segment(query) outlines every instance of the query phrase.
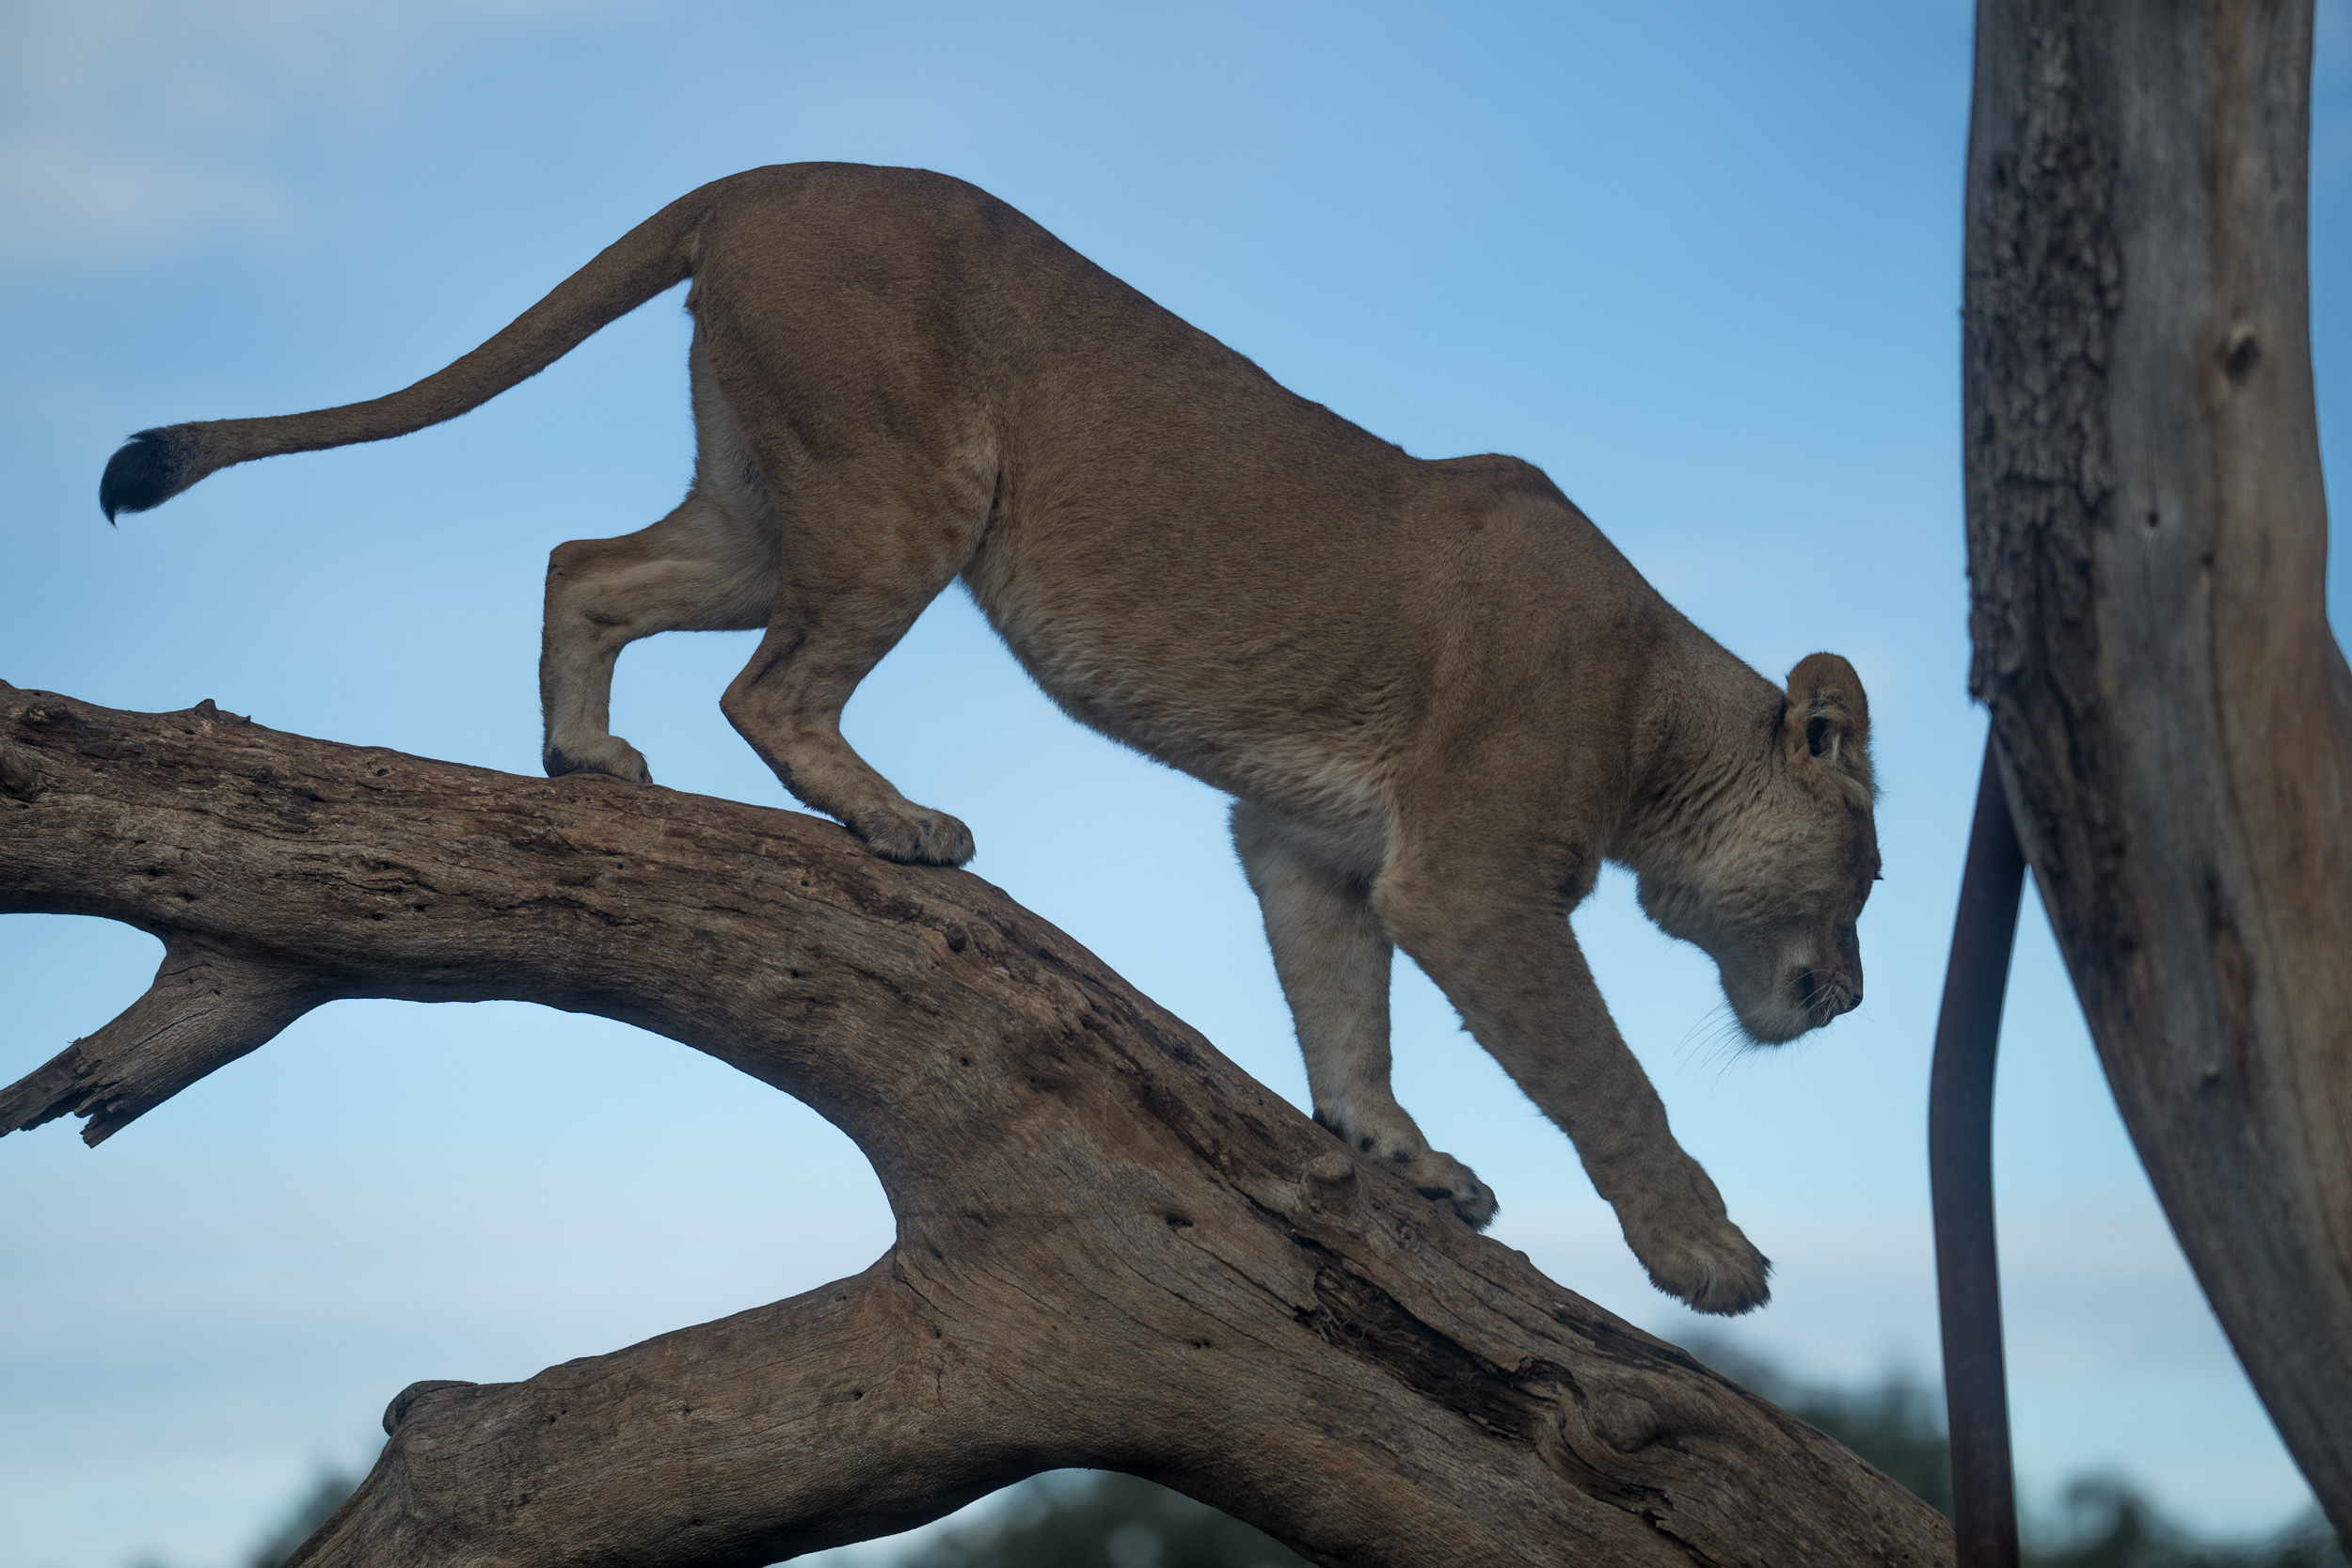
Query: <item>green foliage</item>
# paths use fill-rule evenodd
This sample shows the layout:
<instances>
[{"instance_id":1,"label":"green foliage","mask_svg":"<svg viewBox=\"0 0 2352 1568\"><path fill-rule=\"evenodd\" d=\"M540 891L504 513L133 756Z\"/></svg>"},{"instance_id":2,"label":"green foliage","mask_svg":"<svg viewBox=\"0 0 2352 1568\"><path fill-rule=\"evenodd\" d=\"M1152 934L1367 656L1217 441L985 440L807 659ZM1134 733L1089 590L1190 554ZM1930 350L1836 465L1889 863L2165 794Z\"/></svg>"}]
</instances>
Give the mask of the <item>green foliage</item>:
<instances>
[{"instance_id":1,"label":"green foliage","mask_svg":"<svg viewBox=\"0 0 2352 1568\"><path fill-rule=\"evenodd\" d=\"M1855 1388L1799 1384L1764 1361L1715 1339L1697 1339L1688 1349L1711 1369L1834 1438L1948 1517L1951 1512L1949 1447L1944 1425L1940 1393L1902 1371L1890 1372L1875 1385Z\"/></svg>"},{"instance_id":2,"label":"green foliage","mask_svg":"<svg viewBox=\"0 0 2352 1568\"><path fill-rule=\"evenodd\" d=\"M332 1469L321 1470L275 1532L254 1548L246 1560L248 1568L279 1568L309 1537L325 1522L357 1488L359 1478Z\"/></svg>"},{"instance_id":3,"label":"green foliage","mask_svg":"<svg viewBox=\"0 0 2352 1568\"><path fill-rule=\"evenodd\" d=\"M2034 1539L2024 1555L2027 1568L2345 1568L2347 1559L2342 1544L2315 1513L2266 1541L2240 1544L2201 1543L2161 1518L2146 1499L2121 1481L2094 1477L2074 1481L2066 1490L2060 1519Z\"/></svg>"},{"instance_id":4,"label":"green foliage","mask_svg":"<svg viewBox=\"0 0 2352 1568\"><path fill-rule=\"evenodd\" d=\"M1254 1529L1162 1487L1119 1473L1060 1472L1025 1481L973 1525L901 1555L893 1568L1291 1568L1303 1560ZM2024 1556L2026 1568L2348 1568L2344 1552L2316 1514L2265 1541L2233 1544L2201 1542L2162 1519L2147 1500L2120 1481L2084 1479L2068 1487L2060 1517L2032 1534ZM1904 1472L1931 1482L1922 1496L1948 1497L1947 1450L1932 1395L1915 1381L1892 1377L1875 1386L1853 1391L1790 1385L1764 1365L1710 1345L1709 1363L1768 1398L1763 1383L1789 1398L1773 1401L1844 1443L1886 1473L1920 1489Z\"/></svg>"},{"instance_id":5,"label":"green foliage","mask_svg":"<svg viewBox=\"0 0 2352 1568\"><path fill-rule=\"evenodd\" d=\"M2225 1544L2201 1541L2161 1517L2153 1504L2120 1479L2084 1478L2069 1483L2057 1519L2029 1521L2023 1554L2026 1568L2351 1568L2342 1545L2315 1513L2265 1541ZM1708 1366L1825 1433L1948 1516L1951 1512L1949 1450L1939 1393L1901 1372L1890 1373L1873 1386L1853 1389L1799 1384L1762 1360L1717 1340L1701 1339L1688 1348Z\"/></svg>"},{"instance_id":6,"label":"green foliage","mask_svg":"<svg viewBox=\"0 0 2352 1568\"><path fill-rule=\"evenodd\" d=\"M1107 1472L1058 1472L1034 1478L1010 1490L975 1523L914 1548L898 1560L898 1568L1305 1568L1304 1560L1265 1535L1209 1507L1136 1477Z\"/></svg>"}]
</instances>

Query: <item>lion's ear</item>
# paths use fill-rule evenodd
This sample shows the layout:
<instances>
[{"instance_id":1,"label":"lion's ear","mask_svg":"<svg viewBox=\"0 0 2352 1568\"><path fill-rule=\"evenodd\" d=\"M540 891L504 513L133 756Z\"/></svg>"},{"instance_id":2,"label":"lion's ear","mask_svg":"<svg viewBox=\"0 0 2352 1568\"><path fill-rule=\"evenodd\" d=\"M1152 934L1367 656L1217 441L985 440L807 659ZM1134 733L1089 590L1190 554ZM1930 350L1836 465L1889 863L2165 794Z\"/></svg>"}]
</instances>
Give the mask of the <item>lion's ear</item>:
<instances>
[{"instance_id":1,"label":"lion's ear","mask_svg":"<svg viewBox=\"0 0 2352 1568\"><path fill-rule=\"evenodd\" d=\"M1801 750L1840 779L1857 788L1866 802L1876 795L1868 747L1868 703L1858 676L1849 662L1835 654L1816 653L1798 662L1788 678L1787 736L1792 755Z\"/></svg>"}]
</instances>

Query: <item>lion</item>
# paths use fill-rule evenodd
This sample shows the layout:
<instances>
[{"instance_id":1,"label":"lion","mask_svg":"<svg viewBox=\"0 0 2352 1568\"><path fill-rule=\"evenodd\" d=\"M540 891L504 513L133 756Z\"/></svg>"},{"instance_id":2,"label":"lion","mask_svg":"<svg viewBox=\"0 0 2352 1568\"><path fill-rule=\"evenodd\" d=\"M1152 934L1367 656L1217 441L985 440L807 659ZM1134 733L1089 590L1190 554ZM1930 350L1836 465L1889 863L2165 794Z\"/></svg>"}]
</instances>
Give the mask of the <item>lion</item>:
<instances>
[{"instance_id":1,"label":"lion","mask_svg":"<svg viewBox=\"0 0 2352 1568\"><path fill-rule=\"evenodd\" d=\"M1400 947L1441 988L1476 1038L1571 1141L1656 1286L1702 1311L1733 1315L1767 1301L1769 1265L1671 1132L1661 1101L1614 1026L1568 925L1606 861L1629 867L1655 923L1711 955L1737 1021L1756 1042L1785 1042L1851 1009L1864 994L1855 925L1879 868L1866 693L1844 658L1816 653L1774 688L1677 612L1536 467L1501 454L1422 461L1279 385L1256 365L1090 263L1020 213L963 182L928 171L816 164L765 167L705 185L630 231L481 347L400 393L297 416L183 423L138 433L106 465L99 499L107 516L151 508L221 467L264 456L389 438L455 417L533 374L618 317L688 278L697 470L678 508L635 534L558 545L548 571L541 678L547 768L650 781L645 759L608 726L614 659L628 642L666 629L764 629L721 707L790 793L896 863L958 866L975 850L961 821L905 798L844 742L838 721L850 693L935 596L959 578L1029 674L1073 718L1232 796L1232 831L1296 1028L1320 1123L1479 1228L1497 1200L1467 1164L1432 1148L1391 1090L1391 955Z\"/></svg>"}]
</instances>

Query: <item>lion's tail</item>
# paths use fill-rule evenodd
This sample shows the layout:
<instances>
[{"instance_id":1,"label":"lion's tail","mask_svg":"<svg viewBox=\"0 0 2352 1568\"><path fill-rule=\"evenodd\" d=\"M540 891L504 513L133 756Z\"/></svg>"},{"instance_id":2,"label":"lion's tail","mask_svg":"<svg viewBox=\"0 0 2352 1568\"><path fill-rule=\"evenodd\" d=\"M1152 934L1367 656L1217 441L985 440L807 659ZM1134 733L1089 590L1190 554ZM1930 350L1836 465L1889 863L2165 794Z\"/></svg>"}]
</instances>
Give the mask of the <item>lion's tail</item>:
<instances>
[{"instance_id":1,"label":"lion's tail","mask_svg":"<svg viewBox=\"0 0 2352 1568\"><path fill-rule=\"evenodd\" d=\"M139 432L111 456L102 478L98 500L107 516L152 508L219 468L256 458L390 438L459 416L541 371L604 326L691 275L697 231L718 193L707 185L671 204L615 242L490 340L451 365L403 390L371 401L295 415L183 423Z\"/></svg>"}]
</instances>

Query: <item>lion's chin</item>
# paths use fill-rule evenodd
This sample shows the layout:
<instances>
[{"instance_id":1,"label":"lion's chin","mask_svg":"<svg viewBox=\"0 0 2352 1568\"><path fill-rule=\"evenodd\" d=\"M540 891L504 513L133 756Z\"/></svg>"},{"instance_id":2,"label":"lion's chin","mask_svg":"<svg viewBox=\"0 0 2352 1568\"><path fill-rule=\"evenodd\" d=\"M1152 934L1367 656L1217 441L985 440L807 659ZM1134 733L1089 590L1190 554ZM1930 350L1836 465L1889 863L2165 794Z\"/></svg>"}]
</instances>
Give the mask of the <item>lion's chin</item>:
<instances>
[{"instance_id":1,"label":"lion's chin","mask_svg":"<svg viewBox=\"0 0 2352 1568\"><path fill-rule=\"evenodd\" d=\"M1752 1046L1775 1047L1788 1042L1808 1032L1819 1021L1812 1019L1801 1008L1778 1000L1761 1005L1742 1003L1733 998L1731 1005L1734 1016Z\"/></svg>"}]
</instances>

